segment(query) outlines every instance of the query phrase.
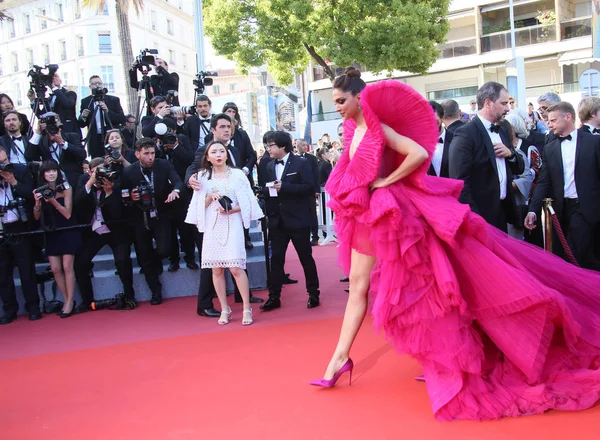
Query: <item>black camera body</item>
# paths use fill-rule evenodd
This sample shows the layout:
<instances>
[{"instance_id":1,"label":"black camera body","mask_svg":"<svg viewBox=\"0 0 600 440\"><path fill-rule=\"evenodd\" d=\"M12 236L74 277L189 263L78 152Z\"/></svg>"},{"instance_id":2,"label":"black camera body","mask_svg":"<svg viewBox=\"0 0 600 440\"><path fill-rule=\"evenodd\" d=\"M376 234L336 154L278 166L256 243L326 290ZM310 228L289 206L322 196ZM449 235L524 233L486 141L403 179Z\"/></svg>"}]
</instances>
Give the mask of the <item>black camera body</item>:
<instances>
[{"instance_id":1,"label":"black camera body","mask_svg":"<svg viewBox=\"0 0 600 440\"><path fill-rule=\"evenodd\" d=\"M57 121L57 117L53 113L49 115L44 115L39 118L39 123L47 125L42 134L47 134L54 135L58 134L61 124Z\"/></svg>"},{"instance_id":2,"label":"black camera body","mask_svg":"<svg viewBox=\"0 0 600 440\"><path fill-rule=\"evenodd\" d=\"M105 97L108 92L108 88L102 88L98 87L98 88L91 89L91 91L92 99L96 101L104 101Z\"/></svg>"},{"instance_id":3,"label":"black camera body","mask_svg":"<svg viewBox=\"0 0 600 440\"><path fill-rule=\"evenodd\" d=\"M171 131L166 131L168 132L161 136L159 136L159 138L163 144L164 145L173 145L177 143L178 142L178 138L177 134Z\"/></svg>"},{"instance_id":4,"label":"black camera body","mask_svg":"<svg viewBox=\"0 0 600 440\"><path fill-rule=\"evenodd\" d=\"M154 208L154 202L153 204L154 197L153 190L151 185L147 183L141 183L138 187L134 188L138 193L140 197L138 203L142 210L149 210Z\"/></svg>"},{"instance_id":5,"label":"black camera body","mask_svg":"<svg viewBox=\"0 0 600 440\"><path fill-rule=\"evenodd\" d=\"M205 71L201 71L196 74L196 78L193 80L193 84L195 87L195 91L199 94L203 94L205 87L213 85L213 79L208 77L218 76L218 72Z\"/></svg>"},{"instance_id":6,"label":"black camera body","mask_svg":"<svg viewBox=\"0 0 600 440\"><path fill-rule=\"evenodd\" d=\"M44 67L33 65L29 72L28 71L28 76L31 77L31 87L37 92L42 89L44 94L47 87L51 87L55 74L59 67L57 64L49 64ZM41 72L45 69L47 69L48 73Z\"/></svg>"},{"instance_id":7,"label":"black camera body","mask_svg":"<svg viewBox=\"0 0 600 440\"><path fill-rule=\"evenodd\" d=\"M34 190L34 193L39 194L41 194L43 198L47 200L51 199L55 197L56 193L63 191L68 188L64 183L55 187L54 189L49 186L49 184L46 184L39 187Z\"/></svg>"},{"instance_id":8,"label":"black camera body","mask_svg":"<svg viewBox=\"0 0 600 440\"><path fill-rule=\"evenodd\" d=\"M114 171L109 168L98 166L95 170L95 176L97 180L105 179L111 182L115 182L116 181L118 176L118 172Z\"/></svg>"},{"instance_id":9,"label":"black camera body","mask_svg":"<svg viewBox=\"0 0 600 440\"><path fill-rule=\"evenodd\" d=\"M8 204L4 206L0 206L0 217L4 216L8 210L16 209L20 221L24 222L28 222L28 217L26 203L25 199L19 197L15 200L11 200Z\"/></svg>"},{"instance_id":10,"label":"black camera body","mask_svg":"<svg viewBox=\"0 0 600 440\"><path fill-rule=\"evenodd\" d=\"M147 48L140 51L140 55L137 56L134 65L134 67L140 71L143 75L147 75L152 68L149 66L156 66L156 61L154 55L158 54L158 49L147 49Z\"/></svg>"},{"instance_id":11,"label":"black camera body","mask_svg":"<svg viewBox=\"0 0 600 440\"><path fill-rule=\"evenodd\" d=\"M13 173L14 171L14 165L11 163L0 163L0 171L5 172Z\"/></svg>"},{"instance_id":12,"label":"black camera body","mask_svg":"<svg viewBox=\"0 0 600 440\"><path fill-rule=\"evenodd\" d=\"M118 160L121 156L120 152L116 150L114 150L111 146L107 144L105 147L105 150L108 156L113 159L116 160Z\"/></svg>"}]
</instances>

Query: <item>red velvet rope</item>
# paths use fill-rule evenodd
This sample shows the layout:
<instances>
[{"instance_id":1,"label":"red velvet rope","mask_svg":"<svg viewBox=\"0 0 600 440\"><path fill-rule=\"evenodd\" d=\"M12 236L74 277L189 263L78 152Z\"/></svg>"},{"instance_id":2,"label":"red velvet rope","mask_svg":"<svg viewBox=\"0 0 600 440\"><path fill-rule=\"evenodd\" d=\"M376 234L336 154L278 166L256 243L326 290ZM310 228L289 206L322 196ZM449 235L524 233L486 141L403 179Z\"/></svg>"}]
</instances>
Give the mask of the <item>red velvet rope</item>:
<instances>
[{"instance_id":1,"label":"red velvet rope","mask_svg":"<svg viewBox=\"0 0 600 440\"><path fill-rule=\"evenodd\" d=\"M572 252L568 244L557 217L556 214L552 214L551 217L554 228L556 232L567 257L570 262L578 267L579 265Z\"/></svg>"}]
</instances>

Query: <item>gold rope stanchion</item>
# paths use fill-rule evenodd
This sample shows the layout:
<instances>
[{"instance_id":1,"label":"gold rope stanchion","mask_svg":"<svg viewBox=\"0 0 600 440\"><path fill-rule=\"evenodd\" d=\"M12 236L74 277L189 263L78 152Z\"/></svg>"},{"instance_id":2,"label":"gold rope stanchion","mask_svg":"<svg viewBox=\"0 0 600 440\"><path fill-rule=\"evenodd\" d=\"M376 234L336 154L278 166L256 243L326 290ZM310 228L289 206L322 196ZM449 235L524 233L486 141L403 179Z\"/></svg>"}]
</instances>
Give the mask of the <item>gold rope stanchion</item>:
<instances>
[{"instance_id":1,"label":"gold rope stanchion","mask_svg":"<svg viewBox=\"0 0 600 440\"><path fill-rule=\"evenodd\" d=\"M543 233L544 241L544 249L549 252L552 252L552 221L551 212L553 199L549 198L544 199L544 204L542 214Z\"/></svg>"}]
</instances>

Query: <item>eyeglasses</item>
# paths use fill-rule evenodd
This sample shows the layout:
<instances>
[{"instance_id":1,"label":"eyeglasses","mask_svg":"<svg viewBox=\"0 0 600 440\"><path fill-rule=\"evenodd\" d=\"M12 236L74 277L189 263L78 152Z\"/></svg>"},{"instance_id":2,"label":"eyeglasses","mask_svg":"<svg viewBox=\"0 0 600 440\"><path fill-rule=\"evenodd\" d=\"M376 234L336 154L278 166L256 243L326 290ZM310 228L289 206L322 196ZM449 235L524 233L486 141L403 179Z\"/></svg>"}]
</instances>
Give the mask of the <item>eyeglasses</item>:
<instances>
[{"instance_id":1,"label":"eyeglasses","mask_svg":"<svg viewBox=\"0 0 600 440\"><path fill-rule=\"evenodd\" d=\"M540 105L539 110L546 111L547 111L549 107L547 106L541 106Z\"/></svg>"},{"instance_id":2,"label":"eyeglasses","mask_svg":"<svg viewBox=\"0 0 600 440\"><path fill-rule=\"evenodd\" d=\"M270 144L266 144L265 147L266 149L270 149L270 148L278 146L274 143L268 143Z\"/></svg>"}]
</instances>

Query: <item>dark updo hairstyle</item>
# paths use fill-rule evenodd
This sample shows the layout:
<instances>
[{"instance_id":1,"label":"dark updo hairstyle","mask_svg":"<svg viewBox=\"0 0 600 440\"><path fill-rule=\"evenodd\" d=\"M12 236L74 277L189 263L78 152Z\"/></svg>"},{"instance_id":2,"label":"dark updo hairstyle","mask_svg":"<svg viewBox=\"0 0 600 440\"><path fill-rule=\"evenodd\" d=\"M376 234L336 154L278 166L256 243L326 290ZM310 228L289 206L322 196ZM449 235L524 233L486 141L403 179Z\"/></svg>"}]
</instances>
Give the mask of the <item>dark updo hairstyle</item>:
<instances>
[{"instance_id":1,"label":"dark updo hairstyle","mask_svg":"<svg viewBox=\"0 0 600 440\"><path fill-rule=\"evenodd\" d=\"M207 145L205 149L200 168L200 171L204 171L210 176L212 175L212 171L213 165L208 161L208 157L209 151L212 146L216 144L222 145L225 149L227 156L226 163L229 167L234 168L234 166L230 156L230 153L226 145L222 142L215 140L211 140Z\"/></svg>"},{"instance_id":2,"label":"dark updo hairstyle","mask_svg":"<svg viewBox=\"0 0 600 440\"><path fill-rule=\"evenodd\" d=\"M335 79L333 86L334 89L338 89L344 92L350 92L354 97L358 94L366 87L366 83L361 79L361 72L354 67L351 66L346 68L344 74L337 77Z\"/></svg>"}]
</instances>

